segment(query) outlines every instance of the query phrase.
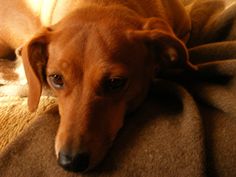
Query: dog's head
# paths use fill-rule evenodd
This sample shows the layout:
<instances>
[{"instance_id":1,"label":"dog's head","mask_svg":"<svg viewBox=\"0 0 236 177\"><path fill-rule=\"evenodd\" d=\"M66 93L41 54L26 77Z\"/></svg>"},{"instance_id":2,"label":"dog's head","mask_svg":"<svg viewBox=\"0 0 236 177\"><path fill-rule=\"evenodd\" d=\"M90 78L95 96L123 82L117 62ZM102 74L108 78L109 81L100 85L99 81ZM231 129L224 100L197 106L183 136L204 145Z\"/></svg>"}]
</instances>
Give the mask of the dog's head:
<instances>
[{"instance_id":1,"label":"dog's head","mask_svg":"<svg viewBox=\"0 0 236 177\"><path fill-rule=\"evenodd\" d=\"M22 49L22 55L29 86L29 96L28 101L30 110L35 110L39 102L43 83L48 84L55 93L58 98L59 111L61 118L59 128L57 133L55 146L56 152L59 162L65 169L75 171L83 171L95 166L104 156L122 125L124 117L127 111L132 111L139 106L146 95L157 68L163 68L181 63L188 66L187 54L185 46L174 34L171 28L163 21L159 19L144 19L139 17L131 12L124 10L122 12L118 9L106 9L94 8L91 15L91 9L86 8L70 15L54 26L49 28L45 28L31 39Z\"/></svg>"}]
</instances>

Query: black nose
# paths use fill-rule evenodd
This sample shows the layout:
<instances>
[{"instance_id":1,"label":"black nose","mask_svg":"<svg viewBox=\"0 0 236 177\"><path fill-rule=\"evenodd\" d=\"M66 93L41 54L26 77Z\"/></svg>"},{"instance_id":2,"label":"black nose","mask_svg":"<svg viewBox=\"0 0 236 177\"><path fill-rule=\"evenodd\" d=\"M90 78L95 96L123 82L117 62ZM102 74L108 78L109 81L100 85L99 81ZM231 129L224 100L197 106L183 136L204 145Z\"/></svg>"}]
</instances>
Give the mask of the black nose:
<instances>
[{"instance_id":1,"label":"black nose","mask_svg":"<svg viewBox=\"0 0 236 177\"><path fill-rule=\"evenodd\" d=\"M75 172L82 172L86 170L89 166L89 154L87 153L80 153L75 156L72 156L68 154L61 152L60 151L58 161L59 165L63 167L65 170Z\"/></svg>"}]
</instances>

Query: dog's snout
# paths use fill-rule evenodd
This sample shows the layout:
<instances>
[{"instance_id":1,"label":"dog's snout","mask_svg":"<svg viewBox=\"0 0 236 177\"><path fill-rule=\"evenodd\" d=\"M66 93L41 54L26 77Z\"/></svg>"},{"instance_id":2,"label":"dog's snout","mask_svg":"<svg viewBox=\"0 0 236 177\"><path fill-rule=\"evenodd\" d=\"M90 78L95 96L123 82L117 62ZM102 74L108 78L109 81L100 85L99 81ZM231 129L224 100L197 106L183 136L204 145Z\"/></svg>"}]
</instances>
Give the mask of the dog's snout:
<instances>
[{"instance_id":1,"label":"dog's snout","mask_svg":"<svg viewBox=\"0 0 236 177\"><path fill-rule=\"evenodd\" d=\"M75 172L82 172L86 170L89 166L89 162L90 158L88 153L80 153L74 156L73 156L69 154L63 153L65 152L60 152L59 155L58 162L65 170Z\"/></svg>"}]
</instances>

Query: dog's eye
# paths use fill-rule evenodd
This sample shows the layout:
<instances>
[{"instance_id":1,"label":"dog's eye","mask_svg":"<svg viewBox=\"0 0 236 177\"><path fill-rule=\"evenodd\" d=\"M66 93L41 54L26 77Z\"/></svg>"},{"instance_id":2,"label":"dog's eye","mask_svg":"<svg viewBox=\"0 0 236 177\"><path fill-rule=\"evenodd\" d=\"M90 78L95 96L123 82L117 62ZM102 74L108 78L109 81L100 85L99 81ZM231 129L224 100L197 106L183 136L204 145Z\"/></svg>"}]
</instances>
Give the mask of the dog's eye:
<instances>
[{"instance_id":1,"label":"dog's eye","mask_svg":"<svg viewBox=\"0 0 236 177\"><path fill-rule=\"evenodd\" d=\"M62 75L54 74L53 75L49 75L49 81L54 88L59 89L63 88L64 84L63 78Z\"/></svg>"},{"instance_id":2,"label":"dog's eye","mask_svg":"<svg viewBox=\"0 0 236 177\"><path fill-rule=\"evenodd\" d=\"M119 91L125 87L127 80L127 78L121 77L111 77L113 78L106 79L104 84L105 90L110 92Z\"/></svg>"}]
</instances>

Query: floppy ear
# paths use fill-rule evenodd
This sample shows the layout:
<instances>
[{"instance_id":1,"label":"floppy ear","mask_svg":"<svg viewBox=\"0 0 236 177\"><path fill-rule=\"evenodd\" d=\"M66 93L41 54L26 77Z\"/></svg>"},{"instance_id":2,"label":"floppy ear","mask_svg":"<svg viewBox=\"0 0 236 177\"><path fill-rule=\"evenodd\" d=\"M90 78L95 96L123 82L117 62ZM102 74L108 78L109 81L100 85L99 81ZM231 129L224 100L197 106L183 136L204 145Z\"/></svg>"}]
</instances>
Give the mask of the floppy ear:
<instances>
[{"instance_id":1,"label":"floppy ear","mask_svg":"<svg viewBox=\"0 0 236 177\"><path fill-rule=\"evenodd\" d=\"M45 74L45 69L48 57L48 53L47 48L48 41L46 31L43 31L34 37L27 43L23 47L21 51L21 55L22 55L25 72L28 83L29 91L28 98L28 102L29 110L32 112L36 110L38 106L42 90L42 85L44 80Z\"/></svg>"},{"instance_id":2,"label":"floppy ear","mask_svg":"<svg viewBox=\"0 0 236 177\"><path fill-rule=\"evenodd\" d=\"M144 24L141 30L132 30L128 31L128 37L132 39L133 40L140 40L147 44L152 53L154 58L155 58L155 62L157 65L157 69L164 70L166 69L177 68L181 69L182 68L193 70L197 70L196 66L192 65L189 61L189 57L187 49L184 43L179 39L178 39L169 25L164 20L157 18L150 18L144 20Z\"/></svg>"}]
</instances>

